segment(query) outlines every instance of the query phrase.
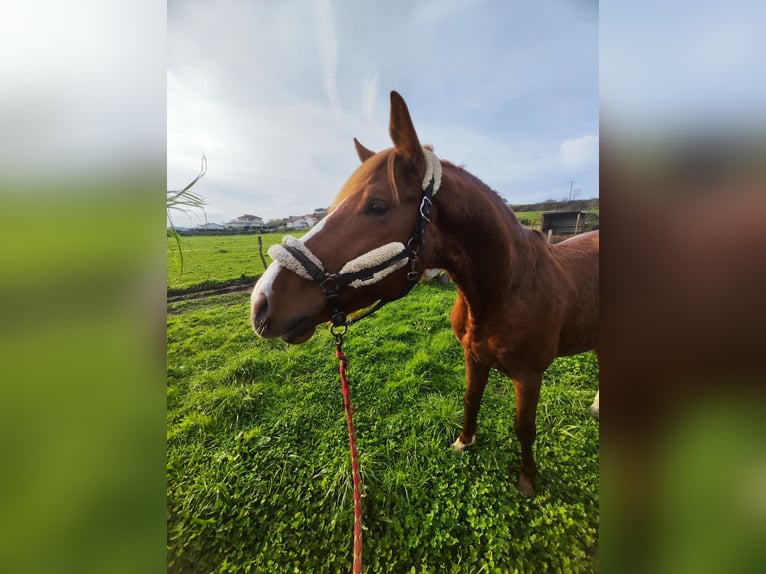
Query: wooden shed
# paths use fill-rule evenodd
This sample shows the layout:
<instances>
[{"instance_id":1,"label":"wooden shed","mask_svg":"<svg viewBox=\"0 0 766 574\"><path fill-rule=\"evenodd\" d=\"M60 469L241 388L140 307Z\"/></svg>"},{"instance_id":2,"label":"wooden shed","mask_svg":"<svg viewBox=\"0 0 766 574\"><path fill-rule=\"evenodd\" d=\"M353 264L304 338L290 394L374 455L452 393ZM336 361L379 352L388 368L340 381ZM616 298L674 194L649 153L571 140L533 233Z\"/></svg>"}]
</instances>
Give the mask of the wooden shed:
<instances>
[{"instance_id":1,"label":"wooden shed","mask_svg":"<svg viewBox=\"0 0 766 574\"><path fill-rule=\"evenodd\" d=\"M586 213L585 211L555 211L553 212L543 212L541 220L541 229L544 234L548 234L550 232L554 235L572 235L582 233L584 229Z\"/></svg>"}]
</instances>

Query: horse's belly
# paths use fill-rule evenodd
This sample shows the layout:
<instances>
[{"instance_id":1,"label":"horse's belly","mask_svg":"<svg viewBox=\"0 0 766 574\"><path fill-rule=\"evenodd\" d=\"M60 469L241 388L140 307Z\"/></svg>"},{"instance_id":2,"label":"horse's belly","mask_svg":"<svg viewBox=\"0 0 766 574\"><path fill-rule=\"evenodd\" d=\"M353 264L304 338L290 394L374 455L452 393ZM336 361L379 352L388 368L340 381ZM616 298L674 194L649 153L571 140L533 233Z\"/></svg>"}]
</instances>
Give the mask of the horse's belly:
<instances>
[{"instance_id":1,"label":"horse's belly","mask_svg":"<svg viewBox=\"0 0 766 574\"><path fill-rule=\"evenodd\" d=\"M595 346L595 342L593 343L585 343L566 345L560 345L557 352L557 356L564 356L573 355L585 352L592 350Z\"/></svg>"},{"instance_id":2,"label":"horse's belly","mask_svg":"<svg viewBox=\"0 0 766 574\"><path fill-rule=\"evenodd\" d=\"M579 329L575 332L569 331L562 332L559 341L557 352L557 356L573 355L591 350L596 347L598 336L598 332L597 327L593 326L592 328L587 328Z\"/></svg>"}]
</instances>

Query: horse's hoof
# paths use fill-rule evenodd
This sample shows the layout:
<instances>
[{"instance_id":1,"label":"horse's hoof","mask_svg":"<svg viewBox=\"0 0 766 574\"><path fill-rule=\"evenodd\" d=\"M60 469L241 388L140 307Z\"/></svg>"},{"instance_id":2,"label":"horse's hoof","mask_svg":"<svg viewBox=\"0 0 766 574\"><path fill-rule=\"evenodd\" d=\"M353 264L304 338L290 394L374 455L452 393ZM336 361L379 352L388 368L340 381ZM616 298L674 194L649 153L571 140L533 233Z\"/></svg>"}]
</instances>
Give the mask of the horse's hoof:
<instances>
[{"instance_id":1,"label":"horse's hoof","mask_svg":"<svg viewBox=\"0 0 766 574\"><path fill-rule=\"evenodd\" d=\"M461 454L465 448L474 444L476 440L474 435L469 443L463 443L460 438L460 437L451 445L451 449L454 454Z\"/></svg>"},{"instance_id":2,"label":"horse's hoof","mask_svg":"<svg viewBox=\"0 0 766 574\"><path fill-rule=\"evenodd\" d=\"M519 478L517 485L520 491L527 496L531 498L536 495L531 479L522 474Z\"/></svg>"}]
</instances>

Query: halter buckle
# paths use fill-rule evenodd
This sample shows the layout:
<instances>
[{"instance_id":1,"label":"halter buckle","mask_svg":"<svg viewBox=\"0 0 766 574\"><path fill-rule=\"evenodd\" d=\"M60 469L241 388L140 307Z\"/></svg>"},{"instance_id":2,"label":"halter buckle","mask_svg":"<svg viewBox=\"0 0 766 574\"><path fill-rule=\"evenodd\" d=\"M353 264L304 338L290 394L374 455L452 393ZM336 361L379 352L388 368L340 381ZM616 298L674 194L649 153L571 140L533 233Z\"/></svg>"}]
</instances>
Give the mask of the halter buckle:
<instances>
[{"instance_id":1,"label":"halter buckle","mask_svg":"<svg viewBox=\"0 0 766 574\"><path fill-rule=\"evenodd\" d=\"M419 210L422 217L426 222L430 222L430 216L432 201L427 195L423 195Z\"/></svg>"},{"instance_id":2,"label":"halter buckle","mask_svg":"<svg viewBox=\"0 0 766 574\"><path fill-rule=\"evenodd\" d=\"M327 298L336 295L340 287L338 284L334 275L327 275L326 278L319 282L320 287Z\"/></svg>"},{"instance_id":3,"label":"halter buckle","mask_svg":"<svg viewBox=\"0 0 766 574\"><path fill-rule=\"evenodd\" d=\"M410 259L410 270L407 274L407 282L410 284L414 284L419 278L420 274L417 268L418 264L418 257L416 251Z\"/></svg>"}]
</instances>

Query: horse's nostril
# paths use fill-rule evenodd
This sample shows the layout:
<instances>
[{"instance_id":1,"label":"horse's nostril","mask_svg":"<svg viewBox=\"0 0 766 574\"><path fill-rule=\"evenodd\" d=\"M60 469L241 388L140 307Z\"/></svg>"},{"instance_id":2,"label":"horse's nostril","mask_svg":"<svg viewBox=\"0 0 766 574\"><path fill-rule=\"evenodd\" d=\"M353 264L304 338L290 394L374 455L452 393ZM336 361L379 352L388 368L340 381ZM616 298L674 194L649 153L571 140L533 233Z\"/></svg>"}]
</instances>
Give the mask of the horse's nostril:
<instances>
[{"instance_id":1,"label":"horse's nostril","mask_svg":"<svg viewBox=\"0 0 766 574\"><path fill-rule=\"evenodd\" d=\"M251 314L252 321L254 325L261 323L265 320L268 310L268 301L266 297L263 293L259 293L256 297L253 303Z\"/></svg>"}]
</instances>

